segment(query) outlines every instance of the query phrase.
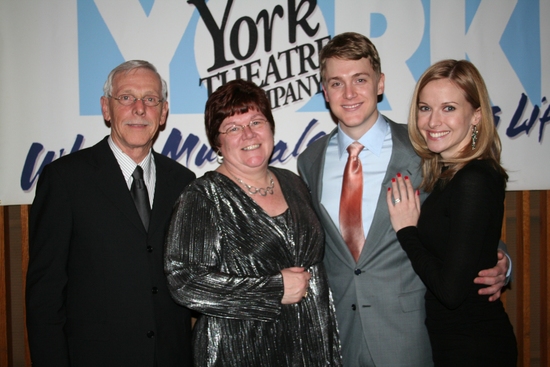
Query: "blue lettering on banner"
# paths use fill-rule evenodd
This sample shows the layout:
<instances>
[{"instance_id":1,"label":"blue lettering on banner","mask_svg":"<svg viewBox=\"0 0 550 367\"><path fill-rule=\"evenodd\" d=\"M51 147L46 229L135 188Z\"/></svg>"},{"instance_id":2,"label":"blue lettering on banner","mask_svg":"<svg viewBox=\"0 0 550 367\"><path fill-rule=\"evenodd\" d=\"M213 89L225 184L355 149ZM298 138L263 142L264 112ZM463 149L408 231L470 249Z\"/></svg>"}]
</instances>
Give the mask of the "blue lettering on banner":
<instances>
[{"instance_id":1,"label":"blue lettering on banner","mask_svg":"<svg viewBox=\"0 0 550 367\"><path fill-rule=\"evenodd\" d=\"M216 153L208 146L200 141L196 135L190 133L183 142L183 136L179 130L174 128L170 134L161 153L162 154L179 161L185 156L184 162L186 166L190 166L194 153L195 157L193 164L198 167L201 167L208 162L213 162L216 158ZM30 148L26 159L21 177L21 188L25 191L31 190L45 165L64 155L64 148L60 151L57 158L55 151L47 151L41 163L39 163L39 158L44 152L44 146L39 143L33 143ZM308 124L300 136L294 148L289 152L288 143L280 140L275 146L272 158L270 163L283 163L287 161L291 158L295 158L301 153L304 143L307 141L306 147L313 142L325 135L325 132L320 132L310 137L310 133L318 123L317 119L313 119ZM81 149L84 139L83 135L77 135L70 154ZM37 171L36 169L37 164L41 164Z\"/></svg>"},{"instance_id":2,"label":"blue lettering on banner","mask_svg":"<svg viewBox=\"0 0 550 367\"><path fill-rule=\"evenodd\" d=\"M39 158L44 152L44 147L42 144L34 142L31 146L27 155L23 168L20 181L20 184L23 191L27 191L31 190L45 165L51 163L56 157L54 151L47 151L38 170L34 174L37 162ZM76 138L70 153L76 152L81 149L84 140L83 136L79 134ZM64 155L64 149L60 149L58 158Z\"/></svg>"},{"instance_id":3,"label":"blue lettering on banner","mask_svg":"<svg viewBox=\"0 0 550 367\"><path fill-rule=\"evenodd\" d=\"M207 145L201 142L198 136L190 133L185 139L179 129L173 128L168 137L162 150L161 154L181 162L186 166L202 167L206 163L215 161L216 153ZM527 102L527 96L522 94L515 112L506 131L508 137L513 138L523 133L528 135L538 120L540 122L538 138L538 143L542 143L544 128L550 122L550 106L548 106L540 118L541 107L535 105L529 119L519 124L520 119L524 114ZM293 149L289 151L288 143L281 140L275 145L271 163L284 163L292 158L296 158L310 144L327 134L324 130L310 136L314 128L318 124L318 120L313 119L306 126ZM38 170L35 170L39 157L44 151L43 145L39 143L33 143L28 152L21 177L21 187L25 192L32 188L43 167L55 159L55 151L47 151ZM83 135L77 135L70 153L80 150L84 139ZM499 114L501 110L499 106L492 106L496 126L500 123ZM64 156L64 148L59 153L59 157ZM542 105L547 102L546 96L542 100Z\"/></svg>"},{"instance_id":4,"label":"blue lettering on banner","mask_svg":"<svg viewBox=\"0 0 550 367\"><path fill-rule=\"evenodd\" d=\"M542 117L539 118L541 109L538 105L534 105L532 112L528 120L524 120L520 125L518 125L521 118L524 114L527 103L527 96L522 93L518 106L513 116L510 124L506 131L506 135L511 138L513 138L524 132L529 135L531 130L536 124L537 120L540 122L538 138L538 142L541 143L545 126L550 120L550 105L545 111ZM547 102L546 96L542 98L541 105Z\"/></svg>"},{"instance_id":5,"label":"blue lettering on banner","mask_svg":"<svg viewBox=\"0 0 550 367\"><path fill-rule=\"evenodd\" d=\"M183 136L179 130L174 128L171 132L161 153L175 160L181 161L183 156L186 155L184 161L187 167L192 159L192 154L199 148L198 152L195 157L194 166L201 167L208 162L212 162L216 160L216 153L210 147L203 143L201 144L200 140L195 134L189 134L183 143ZM293 150L288 154L288 143L281 140L275 145L271 163L285 163L288 159L297 157L301 152L304 143L311 133L313 128L318 124L318 120L312 119L308 124L302 133ZM325 132L320 132L309 138L306 147L310 144L326 134Z\"/></svg>"}]
</instances>

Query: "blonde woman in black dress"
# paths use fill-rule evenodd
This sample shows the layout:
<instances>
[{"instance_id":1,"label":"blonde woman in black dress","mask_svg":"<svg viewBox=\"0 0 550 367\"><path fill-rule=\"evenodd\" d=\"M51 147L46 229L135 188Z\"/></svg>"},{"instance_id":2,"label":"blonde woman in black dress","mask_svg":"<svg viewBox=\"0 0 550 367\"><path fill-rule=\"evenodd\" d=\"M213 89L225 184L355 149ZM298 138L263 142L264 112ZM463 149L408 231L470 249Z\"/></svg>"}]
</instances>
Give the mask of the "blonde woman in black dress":
<instances>
[{"instance_id":1,"label":"blonde woman in black dress","mask_svg":"<svg viewBox=\"0 0 550 367\"><path fill-rule=\"evenodd\" d=\"M419 193L413 189L409 179L398 174L388 191L387 199L393 227L415 270L427 287L426 298L426 322L431 342L435 366L516 366L517 348L514 333L501 301L487 302L487 296L478 295L479 286L472 283L479 271L493 266L497 263L496 252L501 232L507 174L500 164L501 144L494 125L492 112L485 83L475 66L468 61L444 60L433 65L422 75L416 86L410 111L408 128L413 147L422 160L423 181L420 188L431 194L420 207Z\"/></svg>"}]
</instances>

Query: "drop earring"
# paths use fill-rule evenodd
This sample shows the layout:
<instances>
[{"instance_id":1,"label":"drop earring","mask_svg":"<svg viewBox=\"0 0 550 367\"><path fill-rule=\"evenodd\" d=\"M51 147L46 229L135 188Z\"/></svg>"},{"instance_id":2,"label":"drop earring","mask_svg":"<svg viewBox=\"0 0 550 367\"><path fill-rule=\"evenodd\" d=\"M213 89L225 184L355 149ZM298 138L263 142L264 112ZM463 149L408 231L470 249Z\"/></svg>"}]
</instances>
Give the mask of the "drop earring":
<instances>
[{"instance_id":1,"label":"drop earring","mask_svg":"<svg viewBox=\"0 0 550 367\"><path fill-rule=\"evenodd\" d=\"M216 159L218 163L219 164L221 165L223 163L224 157L222 156L220 151L218 150L217 154L216 152L217 157Z\"/></svg>"},{"instance_id":2,"label":"drop earring","mask_svg":"<svg viewBox=\"0 0 550 367\"><path fill-rule=\"evenodd\" d=\"M478 136L478 130L476 125L473 125L472 132L472 150L475 150L476 146L476 144Z\"/></svg>"}]
</instances>

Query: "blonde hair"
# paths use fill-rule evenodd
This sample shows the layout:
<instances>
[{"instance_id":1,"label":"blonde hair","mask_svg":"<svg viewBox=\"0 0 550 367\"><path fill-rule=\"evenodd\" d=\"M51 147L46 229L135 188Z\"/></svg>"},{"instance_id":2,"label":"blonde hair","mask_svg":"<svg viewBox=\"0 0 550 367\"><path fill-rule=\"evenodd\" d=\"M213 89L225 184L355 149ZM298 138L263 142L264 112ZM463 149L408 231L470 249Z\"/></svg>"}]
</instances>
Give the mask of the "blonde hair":
<instances>
[{"instance_id":1,"label":"blonde hair","mask_svg":"<svg viewBox=\"0 0 550 367\"><path fill-rule=\"evenodd\" d=\"M353 32L346 32L335 36L321 49L319 57L321 80L325 83L326 63L327 59L332 58L347 60L359 60L363 58L370 60L371 66L379 77L381 73L381 61L377 50L373 43L366 37L361 34Z\"/></svg>"},{"instance_id":2,"label":"blonde hair","mask_svg":"<svg viewBox=\"0 0 550 367\"><path fill-rule=\"evenodd\" d=\"M500 163L501 143L495 127L492 110L489 97L485 83L476 67L470 62L466 60L449 60L440 61L429 67L419 79L415 88L410 108L408 126L409 136L414 149L421 159L423 177L421 188L427 192L431 192L440 178L445 183L452 179L458 170L462 168L469 162L476 159L482 159L489 160L497 171L507 180L508 176ZM474 150L469 144L455 157L444 159L437 153L432 152L428 149L427 144L418 127L418 105L420 93L429 82L446 78L462 91L466 100L475 110L480 109L481 117L477 127L477 139ZM446 171L441 169L446 166Z\"/></svg>"}]
</instances>

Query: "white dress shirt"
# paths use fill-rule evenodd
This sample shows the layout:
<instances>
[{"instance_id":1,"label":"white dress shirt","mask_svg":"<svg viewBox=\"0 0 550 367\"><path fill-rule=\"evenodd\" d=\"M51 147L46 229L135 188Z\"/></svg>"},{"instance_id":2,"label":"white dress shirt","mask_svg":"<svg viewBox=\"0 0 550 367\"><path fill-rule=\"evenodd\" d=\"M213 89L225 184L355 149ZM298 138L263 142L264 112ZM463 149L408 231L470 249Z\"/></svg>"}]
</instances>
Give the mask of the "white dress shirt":
<instances>
[{"instance_id":1,"label":"white dress shirt","mask_svg":"<svg viewBox=\"0 0 550 367\"><path fill-rule=\"evenodd\" d=\"M120 167L129 190L130 190L133 182L133 178L132 174L138 165L115 144L109 135L108 143L115 156L116 159ZM156 178L156 168L153 156L150 149L149 152L142 162L139 163L144 172L144 179L147 189L149 198L150 206L153 206Z\"/></svg>"}]
</instances>

